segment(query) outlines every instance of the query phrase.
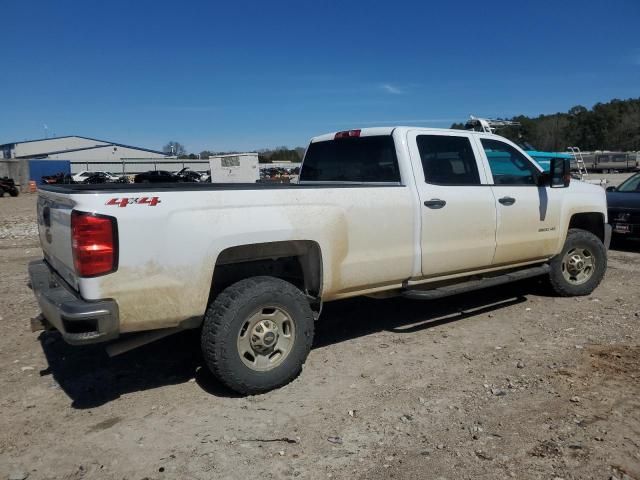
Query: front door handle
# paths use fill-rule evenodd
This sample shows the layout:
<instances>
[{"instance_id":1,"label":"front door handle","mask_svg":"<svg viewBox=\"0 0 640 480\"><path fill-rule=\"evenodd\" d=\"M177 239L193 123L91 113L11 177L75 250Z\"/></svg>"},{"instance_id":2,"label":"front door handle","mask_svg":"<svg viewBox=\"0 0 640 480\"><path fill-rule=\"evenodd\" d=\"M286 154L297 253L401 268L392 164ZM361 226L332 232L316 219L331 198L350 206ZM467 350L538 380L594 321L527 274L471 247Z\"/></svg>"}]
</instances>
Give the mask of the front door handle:
<instances>
[{"instance_id":1,"label":"front door handle","mask_svg":"<svg viewBox=\"0 0 640 480\"><path fill-rule=\"evenodd\" d=\"M429 208L434 209L438 209L442 208L446 205L446 201L439 199L432 199L424 201L424 205Z\"/></svg>"},{"instance_id":2,"label":"front door handle","mask_svg":"<svg viewBox=\"0 0 640 480\"><path fill-rule=\"evenodd\" d=\"M516 201L516 199L512 197L507 196L500 198L498 201L502 204L508 206L513 205Z\"/></svg>"}]
</instances>

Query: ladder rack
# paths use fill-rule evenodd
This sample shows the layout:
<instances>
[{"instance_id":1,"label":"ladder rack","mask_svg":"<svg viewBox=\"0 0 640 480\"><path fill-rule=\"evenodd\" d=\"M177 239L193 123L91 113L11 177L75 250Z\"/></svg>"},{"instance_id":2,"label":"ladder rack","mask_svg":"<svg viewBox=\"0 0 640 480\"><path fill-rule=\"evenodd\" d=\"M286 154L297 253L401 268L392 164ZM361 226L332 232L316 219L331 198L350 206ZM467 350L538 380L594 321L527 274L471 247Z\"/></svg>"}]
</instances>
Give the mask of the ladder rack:
<instances>
[{"instance_id":1,"label":"ladder rack","mask_svg":"<svg viewBox=\"0 0 640 480\"><path fill-rule=\"evenodd\" d=\"M471 130L480 131L486 133L495 133L496 129L512 126L520 126L520 123L515 121L496 119L491 119L481 118L470 115L470 118L465 125L466 130Z\"/></svg>"}]
</instances>

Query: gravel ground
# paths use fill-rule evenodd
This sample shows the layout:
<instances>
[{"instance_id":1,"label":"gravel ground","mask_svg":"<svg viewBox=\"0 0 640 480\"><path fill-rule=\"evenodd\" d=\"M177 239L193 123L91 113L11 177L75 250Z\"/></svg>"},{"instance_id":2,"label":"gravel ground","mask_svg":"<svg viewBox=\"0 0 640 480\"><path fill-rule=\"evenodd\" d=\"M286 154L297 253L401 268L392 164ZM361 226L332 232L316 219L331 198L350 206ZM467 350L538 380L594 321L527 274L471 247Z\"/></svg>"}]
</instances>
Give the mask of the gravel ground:
<instances>
[{"instance_id":1,"label":"gravel ground","mask_svg":"<svg viewBox=\"0 0 640 480\"><path fill-rule=\"evenodd\" d=\"M265 395L241 398L219 385L203 367L194 332L177 335L109 360L100 346L70 347L55 333L30 333L28 320L39 312L32 294L27 288L26 263L40 256L34 225L35 195L0 200L0 478L63 479L361 478L366 479L460 478L579 479L640 478L640 243L626 243L611 251L609 268L603 284L588 298L555 298L538 282L526 282L433 302L359 299L328 304L318 327L315 344L302 375L288 386Z\"/></svg>"}]
</instances>

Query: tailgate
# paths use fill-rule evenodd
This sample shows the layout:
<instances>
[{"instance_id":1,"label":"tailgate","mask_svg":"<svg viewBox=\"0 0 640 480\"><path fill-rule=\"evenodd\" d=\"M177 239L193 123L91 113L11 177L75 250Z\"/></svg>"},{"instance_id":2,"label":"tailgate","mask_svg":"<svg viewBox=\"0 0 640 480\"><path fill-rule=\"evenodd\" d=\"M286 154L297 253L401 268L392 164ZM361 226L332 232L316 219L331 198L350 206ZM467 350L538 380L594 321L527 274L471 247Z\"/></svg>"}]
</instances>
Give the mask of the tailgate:
<instances>
[{"instance_id":1,"label":"tailgate","mask_svg":"<svg viewBox=\"0 0 640 480\"><path fill-rule=\"evenodd\" d=\"M44 254L44 258L49 264L69 285L78 291L78 283L74 268L71 234L71 214L74 203L68 195L55 193L39 190L37 208L38 229L41 246Z\"/></svg>"}]
</instances>

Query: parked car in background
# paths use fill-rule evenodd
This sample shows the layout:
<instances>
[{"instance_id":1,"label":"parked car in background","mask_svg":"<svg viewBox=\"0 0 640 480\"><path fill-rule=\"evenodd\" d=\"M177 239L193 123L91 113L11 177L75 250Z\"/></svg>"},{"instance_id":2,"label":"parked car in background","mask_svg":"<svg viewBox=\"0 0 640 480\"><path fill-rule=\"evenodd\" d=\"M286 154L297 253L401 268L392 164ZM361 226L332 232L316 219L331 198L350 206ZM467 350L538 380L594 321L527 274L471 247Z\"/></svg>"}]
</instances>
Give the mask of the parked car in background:
<instances>
[{"instance_id":1,"label":"parked car in background","mask_svg":"<svg viewBox=\"0 0 640 480\"><path fill-rule=\"evenodd\" d=\"M192 170L188 167L185 167L177 172L173 173L169 171L160 170L150 171L138 174L134 178L134 183L165 183L188 182L198 182L202 181L203 175L198 172Z\"/></svg>"},{"instance_id":2,"label":"parked car in background","mask_svg":"<svg viewBox=\"0 0 640 480\"><path fill-rule=\"evenodd\" d=\"M118 181L118 177L113 177L106 172L102 172L98 171L99 172L89 172L89 174L83 177L81 181L77 181L77 183L92 184L115 183L115 181Z\"/></svg>"},{"instance_id":3,"label":"parked car in background","mask_svg":"<svg viewBox=\"0 0 640 480\"><path fill-rule=\"evenodd\" d=\"M203 175L196 171L192 170L188 167L185 167L179 171L174 174L179 177L180 181L189 182L199 182L203 180Z\"/></svg>"},{"instance_id":4,"label":"parked car in background","mask_svg":"<svg viewBox=\"0 0 640 480\"><path fill-rule=\"evenodd\" d=\"M66 174L62 172L52 175L42 176L41 178L41 182L46 185L61 184L70 184L77 183L70 174Z\"/></svg>"},{"instance_id":5,"label":"parked car in background","mask_svg":"<svg viewBox=\"0 0 640 480\"><path fill-rule=\"evenodd\" d=\"M97 171L91 171L85 170L72 175L72 177L75 182L82 183L89 177L95 174L102 174L111 181L117 181L122 177L111 172ZM106 183L104 182L92 182L95 183ZM90 181L86 183L91 183Z\"/></svg>"},{"instance_id":6,"label":"parked car in background","mask_svg":"<svg viewBox=\"0 0 640 480\"><path fill-rule=\"evenodd\" d=\"M135 175L134 179L134 183L175 183L180 181L180 178L172 172L161 170L155 170L142 173Z\"/></svg>"},{"instance_id":7,"label":"parked car in background","mask_svg":"<svg viewBox=\"0 0 640 480\"><path fill-rule=\"evenodd\" d=\"M636 173L629 178L617 187L608 187L606 191L608 207L608 217L616 236L629 236L640 237L640 173Z\"/></svg>"}]
</instances>

